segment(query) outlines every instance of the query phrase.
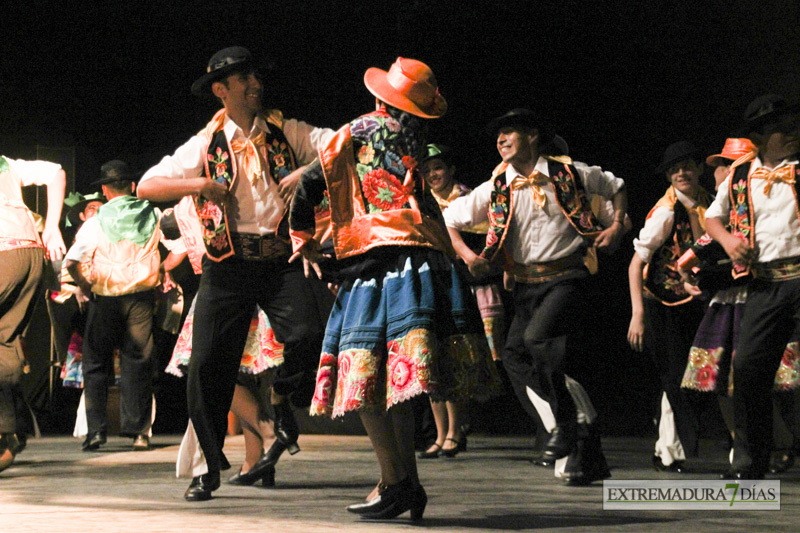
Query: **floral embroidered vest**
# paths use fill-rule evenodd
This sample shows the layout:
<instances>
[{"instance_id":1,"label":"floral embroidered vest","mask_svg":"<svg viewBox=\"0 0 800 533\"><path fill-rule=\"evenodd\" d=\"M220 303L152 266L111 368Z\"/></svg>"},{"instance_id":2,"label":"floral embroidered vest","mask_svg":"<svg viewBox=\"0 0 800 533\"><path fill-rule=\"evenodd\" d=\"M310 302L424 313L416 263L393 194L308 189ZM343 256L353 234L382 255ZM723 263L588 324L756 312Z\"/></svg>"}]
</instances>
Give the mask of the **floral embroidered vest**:
<instances>
[{"instance_id":1,"label":"floral embroidered vest","mask_svg":"<svg viewBox=\"0 0 800 533\"><path fill-rule=\"evenodd\" d=\"M751 247L755 249L755 225L754 210L751 193L751 176L753 168L752 162L750 165L742 165L735 167L729 183L730 214L729 221L731 234L747 241ZM795 199L795 210L800 220L800 168L793 167L795 181L793 190ZM733 263L732 276L736 279L750 274L750 268Z\"/></svg>"},{"instance_id":2,"label":"floral embroidered vest","mask_svg":"<svg viewBox=\"0 0 800 533\"><path fill-rule=\"evenodd\" d=\"M224 123L224 109L221 109L199 135L207 137L209 141L205 163L205 176L231 189L237 178L238 172L235 154L222 128ZM203 227L203 240L209 258L218 262L234 254L231 239L227 213L223 207L201 196L196 196L195 201L197 214ZM259 148L260 156L269 175L276 183L297 168L295 155L280 127L283 115L278 111L272 110L268 117L264 117L267 122L268 129L265 133L265 146ZM278 227L278 235L288 236L285 218Z\"/></svg>"},{"instance_id":3,"label":"floral embroidered vest","mask_svg":"<svg viewBox=\"0 0 800 533\"><path fill-rule=\"evenodd\" d=\"M431 247L453 255L450 239L441 219L421 211L422 195L427 194L421 182L414 179L417 164L413 157L407 153L398 122L382 109L358 118L339 129L326 145L320 148L319 156L328 191L331 227L335 254L338 259L358 255L376 246L395 245ZM318 222L321 213L316 213Z\"/></svg>"},{"instance_id":4,"label":"floral embroidered vest","mask_svg":"<svg viewBox=\"0 0 800 533\"><path fill-rule=\"evenodd\" d=\"M644 268L644 292L668 306L680 305L691 300L692 296L685 291L683 282L677 268L678 259L695 243L688 211L677 198L671 186L667 192L650 212L647 218L659 207L671 207L674 214L672 228L670 234L663 244L655 251L650 261ZM708 206L708 196L702 189L698 199L698 205L704 208ZM703 217L701 224L705 225Z\"/></svg>"},{"instance_id":5,"label":"floral embroidered vest","mask_svg":"<svg viewBox=\"0 0 800 533\"><path fill-rule=\"evenodd\" d=\"M590 237L596 235L604 229L591 210L591 205L581 180L576 178L578 171L573 165L554 160L548 159L548 171L553 182L556 202L561 211L575 230L583 236ZM480 255L490 261L498 260L507 234L507 230L512 219L514 203L511 189L506 182L505 173L509 165L502 162L493 172L492 178L493 182L488 215L489 223L485 247ZM510 264L510 257L506 255L502 258L506 266Z\"/></svg>"}]
</instances>

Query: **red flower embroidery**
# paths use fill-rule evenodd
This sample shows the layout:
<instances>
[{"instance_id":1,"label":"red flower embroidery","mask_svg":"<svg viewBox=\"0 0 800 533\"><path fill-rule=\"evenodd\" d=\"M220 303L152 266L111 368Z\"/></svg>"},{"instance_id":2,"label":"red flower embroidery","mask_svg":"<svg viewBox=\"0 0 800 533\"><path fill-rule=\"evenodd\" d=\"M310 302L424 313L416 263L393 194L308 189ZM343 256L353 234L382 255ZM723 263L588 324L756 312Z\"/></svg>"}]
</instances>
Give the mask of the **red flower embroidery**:
<instances>
[{"instance_id":1,"label":"red flower embroidery","mask_svg":"<svg viewBox=\"0 0 800 533\"><path fill-rule=\"evenodd\" d=\"M413 383L416 372L415 365L411 357L405 354L399 354L389 360L389 379L393 389L397 391L401 391Z\"/></svg>"},{"instance_id":2,"label":"red flower embroidery","mask_svg":"<svg viewBox=\"0 0 800 533\"><path fill-rule=\"evenodd\" d=\"M714 381L716 376L716 372L715 368L711 365L705 365L697 370L696 379L702 390L703 389L707 389Z\"/></svg>"},{"instance_id":3,"label":"red flower embroidery","mask_svg":"<svg viewBox=\"0 0 800 533\"><path fill-rule=\"evenodd\" d=\"M329 402L330 396L333 386L331 375L331 369L328 367L319 369L316 380L316 384L313 402L315 403L326 404Z\"/></svg>"},{"instance_id":4,"label":"red flower embroidery","mask_svg":"<svg viewBox=\"0 0 800 533\"><path fill-rule=\"evenodd\" d=\"M366 174L363 179L363 187L364 193L368 201L383 211L393 209L401 208L407 201L409 193L395 176L383 169L379 168Z\"/></svg>"}]
</instances>

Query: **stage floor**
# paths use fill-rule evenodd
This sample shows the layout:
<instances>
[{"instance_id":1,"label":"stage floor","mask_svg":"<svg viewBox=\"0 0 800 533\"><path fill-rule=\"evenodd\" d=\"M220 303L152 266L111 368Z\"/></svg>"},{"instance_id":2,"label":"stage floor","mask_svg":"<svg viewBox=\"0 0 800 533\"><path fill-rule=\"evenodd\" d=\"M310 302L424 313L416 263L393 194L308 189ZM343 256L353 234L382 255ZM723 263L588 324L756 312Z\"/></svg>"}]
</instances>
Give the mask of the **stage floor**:
<instances>
[{"instance_id":1,"label":"stage floor","mask_svg":"<svg viewBox=\"0 0 800 533\"><path fill-rule=\"evenodd\" d=\"M175 478L175 463L180 435L156 435L153 451L130 452L131 439L114 437L96 453L83 453L78 439L59 437L33 438L13 466L0 474L0 532L133 532L240 531L276 532L391 531L424 527L439 532L515 531L674 532L796 531L800 522L800 466L772 479L781 479L781 511L605 511L602 505L602 482L588 487L568 487L553 477L553 471L530 464L532 438L470 435L468 451L453 459L419 460L420 477L430 499L423 521L413 524L405 517L377 523L361 520L344 508L364 498L378 480L378 467L367 437L312 435L300 437L302 452L294 456L285 455L278 466L276 488L240 487L225 484L224 480L235 471L223 472L223 485L209 502L185 502L182 496L190 480ZM653 471L650 460L653 441L639 438L610 438L602 440L614 480L666 479L716 479L725 468L726 452L719 442L703 441L700 460L690 464L692 474L666 474ZM244 455L243 437L235 436L227 439L226 454L237 470Z\"/></svg>"}]
</instances>

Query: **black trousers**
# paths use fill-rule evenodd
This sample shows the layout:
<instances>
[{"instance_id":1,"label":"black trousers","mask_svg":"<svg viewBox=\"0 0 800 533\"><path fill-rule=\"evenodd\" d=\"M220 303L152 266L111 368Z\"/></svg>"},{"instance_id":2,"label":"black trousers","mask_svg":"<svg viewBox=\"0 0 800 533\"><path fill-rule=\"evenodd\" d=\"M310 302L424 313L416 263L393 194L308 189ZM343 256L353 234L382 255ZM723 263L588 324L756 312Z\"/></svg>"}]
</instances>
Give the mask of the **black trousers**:
<instances>
[{"instance_id":1,"label":"black trousers","mask_svg":"<svg viewBox=\"0 0 800 533\"><path fill-rule=\"evenodd\" d=\"M692 301L676 306L667 306L651 298L644 298L645 324L644 342L660 380L662 387L673 410L676 428L682 446L687 457L696 457L698 453L700 417L701 406L697 403L708 399L707 395L691 395L680 386L685 371L694 337L705 311L705 306L702 302Z\"/></svg>"},{"instance_id":2,"label":"black trousers","mask_svg":"<svg viewBox=\"0 0 800 533\"><path fill-rule=\"evenodd\" d=\"M317 301L312 281L305 278L300 262L289 264L285 258L270 260L246 260L233 256L218 263L205 258L203 262L203 272L195 306L192 351L188 369L187 400L189 415L211 472L220 471L228 415L247 334L255 305L259 305L267 314L277 340L284 344L284 363L279 369L273 389L281 395L289 395L316 373L327 315Z\"/></svg>"},{"instance_id":3,"label":"black trousers","mask_svg":"<svg viewBox=\"0 0 800 533\"><path fill-rule=\"evenodd\" d=\"M503 363L513 387L524 407L528 402L524 387L530 387L550 403L557 425L576 424L576 411L574 403L566 387L564 375L569 367L579 363L582 352L580 338L580 330L586 310L585 285L589 274L583 270L573 275L552 281L534 284L517 283L513 289L514 309L515 315L510 326L503 356Z\"/></svg>"},{"instance_id":4,"label":"black trousers","mask_svg":"<svg viewBox=\"0 0 800 533\"><path fill-rule=\"evenodd\" d=\"M755 280L748 286L748 297L742 318L735 356L733 363L734 397L734 424L735 428L733 469L738 470L748 470L758 473L764 473L768 470L772 441L772 387L785 347L800 324L800 279L777 282Z\"/></svg>"},{"instance_id":5,"label":"black trousers","mask_svg":"<svg viewBox=\"0 0 800 533\"><path fill-rule=\"evenodd\" d=\"M152 364L153 342L152 323L154 304L154 291L143 291L121 296L96 296L89 302L82 363L84 376L84 389L88 429L89 433L107 430L107 409L108 387L114 380L113 353L115 347L120 349L120 435L135 436L143 432L150 422L152 405L152 390L153 368Z\"/></svg>"}]
</instances>

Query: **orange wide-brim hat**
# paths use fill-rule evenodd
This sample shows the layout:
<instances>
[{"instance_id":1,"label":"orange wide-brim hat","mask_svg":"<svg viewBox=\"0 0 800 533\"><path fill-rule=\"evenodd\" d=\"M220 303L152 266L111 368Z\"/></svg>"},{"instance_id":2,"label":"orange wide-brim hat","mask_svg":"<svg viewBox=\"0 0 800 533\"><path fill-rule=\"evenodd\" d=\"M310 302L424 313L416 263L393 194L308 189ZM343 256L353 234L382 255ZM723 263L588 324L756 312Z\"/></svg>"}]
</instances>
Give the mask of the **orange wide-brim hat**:
<instances>
[{"instance_id":1,"label":"orange wide-brim hat","mask_svg":"<svg viewBox=\"0 0 800 533\"><path fill-rule=\"evenodd\" d=\"M723 160L735 161L741 157L757 150L757 148L748 138L727 138L721 153L708 156L705 162L710 166L715 167L723 164Z\"/></svg>"},{"instance_id":2,"label":"orange wide-brim hat","mask_svg":"<svg viewBox=\"0 0 800 533\"><path fill-rule=\"evenodd\" d=\"M387 104L417 116L430 119L442 117L447 109L447 102L439 92L437 81L431 69L425 63L412 59L399 57L387 72L378 68L369 68L364 75L364 83L367 88L374 96Z\"/></svg>"}]
</instances>

